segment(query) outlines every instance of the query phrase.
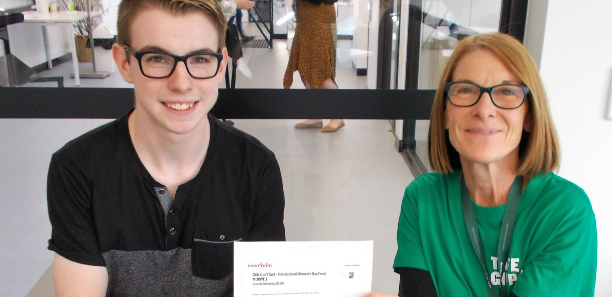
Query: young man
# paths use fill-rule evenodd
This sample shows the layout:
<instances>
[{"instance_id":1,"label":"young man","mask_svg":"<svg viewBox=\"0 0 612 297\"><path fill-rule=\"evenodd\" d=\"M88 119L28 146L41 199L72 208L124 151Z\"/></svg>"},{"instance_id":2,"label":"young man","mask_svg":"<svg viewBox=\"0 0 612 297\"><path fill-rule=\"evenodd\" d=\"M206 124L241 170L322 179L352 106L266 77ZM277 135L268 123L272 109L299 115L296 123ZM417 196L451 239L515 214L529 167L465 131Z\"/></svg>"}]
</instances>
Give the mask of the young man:
<instances>
[{"instance_id":1,"label":"young man","mask_svg":"<svg viewBox=\"0 0 612 297\"><path fill-rule=\"evenodd\" d=\"M217 85L223 79L227 56L224 46L225 20L219 4L214 0L123 0L119 7L118 42L113 48L113 56L123 79L134 84L135 109L119 119L85 134L70 142L53 155L48 173L48 203L52 232L48 248L56 252L53 271L56 294L62 296L232 296L233 241L285 240L283 220L284 197L279 166L272 152L254 138L223 123L208 114L218 95Z\"/></svg>"}]
</instances>

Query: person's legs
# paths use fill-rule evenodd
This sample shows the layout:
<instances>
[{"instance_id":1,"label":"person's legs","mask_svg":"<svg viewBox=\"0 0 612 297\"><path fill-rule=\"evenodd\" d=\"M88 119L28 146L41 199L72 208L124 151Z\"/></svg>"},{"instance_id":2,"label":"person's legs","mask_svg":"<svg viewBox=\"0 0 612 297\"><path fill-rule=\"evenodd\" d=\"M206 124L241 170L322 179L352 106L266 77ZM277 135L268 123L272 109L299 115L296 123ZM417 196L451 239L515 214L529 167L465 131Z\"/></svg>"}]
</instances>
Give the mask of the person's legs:
<instances>
[{"instance_id":1,"label":"person's legs","mask_svg":"<svg viewBox=\"0 0 612 297\"><path fill-rule=\"evenodd\" d=\"M237 8L236 10L235 19L236 26L238 30L240 36L244 43L252 40L253 38L254 40L254 36L248 36L243 32L242 25L242 16L243 14L241 9Z\"/></svg>"},{"instance_id":2,"label":"person's legs","mask_svg":"<svg viewBox=\"0 0 612 297\"><path fill-rule=\"evenodd\" d=\"M295 128L299 129L308 128L322 128L321 132L334 132L341 128L345 125L343 119L332 119L327 125L323 127L321 119L309 119L301 123L296 124ZM338 89L338 87L334 80L330 77L324 81L320 87L320 89ZM311 88L310 84L303 77L302 79L303 83L307 89Z\"/></svg>"},{"instance_id":3,"label":"person's legs","mask_svg":"<svg viewBox=\"0 0 612 297\"><path fill-rule=\"evenodd\" d=\"M334 132L341 128L345 125L343 120L341 119L332 119L327 125L323 127L321 131L324 132ZM338 87L334 80L330 77L324 81L320 88L325 89L338 89Z\"/></svg>"},{"instance_id":4,"label":"person's legs","mask_svg":"<svg viewBox=\"0 0 612 297\"><path fill-rule=\"evenodd\" d=\"M308 119L301 123L296 124L295 127L296 129L315 128L323 128L322 119ZM302 77L302 81L306 88L306 89L310 89L311 87L309 83L303 78Z\"/></svg>"},{"instance_id":5,"label":"person's legs","mask_svg":"<svg viewBox=\"0 0 612 297\"><path fill-rule=\"evenodd\" d=\"M242 10L238 8L236 8L235 18L235 22L239 33L242 38L245 38L245 34L243 33L242 26Z\"/></svg>"}]
</instances>

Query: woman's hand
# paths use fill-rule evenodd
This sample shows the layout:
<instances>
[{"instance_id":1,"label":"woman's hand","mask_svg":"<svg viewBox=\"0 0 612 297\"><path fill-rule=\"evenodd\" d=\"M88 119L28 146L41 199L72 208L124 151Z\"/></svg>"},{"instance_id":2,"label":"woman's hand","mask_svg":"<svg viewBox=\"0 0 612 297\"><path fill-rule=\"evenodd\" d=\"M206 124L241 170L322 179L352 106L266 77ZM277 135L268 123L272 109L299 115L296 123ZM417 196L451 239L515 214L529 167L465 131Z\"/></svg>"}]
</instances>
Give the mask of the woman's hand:
<instances>
[{"instance_id":1,"label":"woman's hand","mask_svg":"<svg viewBox=\"0 0 612 297\"><path fill-rule=\"evenodd\" d=\"M399 297L396 295L391 295L377 292L373 292L363 297Z\"/></svg>"},{"instance_id":2,"label":"woman's hand","mask_svg":"<svg viewBox=\"0 0 612 297\"><path fill-rule=\"evenodd\" d=\"M240 9L249 9L253 7L255 3L255 1L251 0L235 0L236 4L236 7Z\"/></svg>"}]
</instances>

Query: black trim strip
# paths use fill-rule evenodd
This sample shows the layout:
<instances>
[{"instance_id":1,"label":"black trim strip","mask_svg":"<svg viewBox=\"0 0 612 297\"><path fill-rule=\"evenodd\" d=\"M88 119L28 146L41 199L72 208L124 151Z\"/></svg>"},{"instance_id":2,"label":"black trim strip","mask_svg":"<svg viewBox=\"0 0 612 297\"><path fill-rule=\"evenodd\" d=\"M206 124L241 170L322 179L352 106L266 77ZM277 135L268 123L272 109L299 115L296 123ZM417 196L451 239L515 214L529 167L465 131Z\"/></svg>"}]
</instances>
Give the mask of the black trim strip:
<instances>
[{"instance_id":1,"label":"black trim strip","mask_svg":"<svg viewBox=\"0 0 612 297\"><path fill-rule=\"evenodd\" d=\"M526 23L527 12L528 6L528 0L503 0L500 15L499 32L505 33L514 37L522 43L523 43L524 39Z\"/></svg>"},{"instance_id":2,"label":"black trim strip","mask_svg":"<svg viewBox=\"0 0 612 297\"><path fill-rule=\"evenodd\" d=\"M353 40L353 36L352 34L348 35L349 34L338 34L337 36L337 40Z\"/></svg>"},{"instance_id":3,"label":"black trim strip","mask_svg":"<svg viewBox=\"0 0 612 297\"><path fill-rule=\"evenodd\" d=\"M284 33L286 34L274 34L272 35L272 39L288 39L288 34Z\"/></svg>"},{"instance_id":4,"label":"black trim strip","mask_svg":"<svg viewBox=\"0 0 612 297\"><path fill-rule=\"evenodd\" d=\"M0 12L0 27L5 27L12 24L20 23L24 21L24 16L21 12L29 10L30 6L31 5L27 5L27 6L16 7L12 9L10 9L4 10Z\"/></svg>"},{"instance_id":5,"label":"black trim strip","mask_svg":"<svg viewBox=\"0 0 612 297\"><path fill-rule=\"evenodd\" d=\"M423 13L421 9L423 2L422 0L410 0L410 4L408 10L408 28L406 36L407 36L407 48L408 58L406 62L405 89L410 90L414 90L418 89L419 62L420 58L421 42L421 24L423 23L424 19Z\"/></svg>"},{"instance_id":6,"label":"black trim strip","mask_svg":"<svg viewBox=\"0 0 612 297\"><path fill-rule=\"evenodd\" d=\"M400 152L405 161L409 167L415 179L419 177L419 176L428 172L429 172L426 167L423 163L418 155L415 150L408 149Z\"/></svg>"},{"instance_id":7,"label":"black trim strip","mask_svg":"<svg viewBox=\"0 0 612 297\"><path fill-rule=\"evenodd\" d=\"M218 101L210 112L218 118L237 119L299 119L310 118L377 119L407 119L412 120L429 119L435 90L352 90L260 89L220 89ZM118 118L133 107L133 89L83 88L0 88L0 118L98 118L111 119Z\"/></svg>"}]
</instances>

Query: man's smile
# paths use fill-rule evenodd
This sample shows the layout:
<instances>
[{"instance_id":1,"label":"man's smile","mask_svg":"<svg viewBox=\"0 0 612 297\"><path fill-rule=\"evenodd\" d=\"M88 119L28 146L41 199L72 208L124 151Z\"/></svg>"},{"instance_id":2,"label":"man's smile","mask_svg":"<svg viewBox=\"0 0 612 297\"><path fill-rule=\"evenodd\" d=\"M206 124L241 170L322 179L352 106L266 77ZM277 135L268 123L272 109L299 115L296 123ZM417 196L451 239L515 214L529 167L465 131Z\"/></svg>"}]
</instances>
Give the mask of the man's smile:
<instances>
[{"instance_id":1,"label":"man's smile","mask_svg":"<svg viewBox=\"0 0 612 297\"><path fill-rule=\"evenodd\" d=\"M174 110L183 111L191 108L198 102L184 103L172 103L164 102L165 105L170 108Z\"/></svg>"}]
</instances>

